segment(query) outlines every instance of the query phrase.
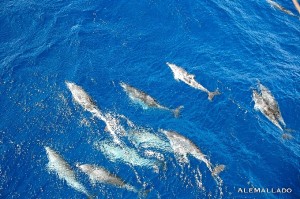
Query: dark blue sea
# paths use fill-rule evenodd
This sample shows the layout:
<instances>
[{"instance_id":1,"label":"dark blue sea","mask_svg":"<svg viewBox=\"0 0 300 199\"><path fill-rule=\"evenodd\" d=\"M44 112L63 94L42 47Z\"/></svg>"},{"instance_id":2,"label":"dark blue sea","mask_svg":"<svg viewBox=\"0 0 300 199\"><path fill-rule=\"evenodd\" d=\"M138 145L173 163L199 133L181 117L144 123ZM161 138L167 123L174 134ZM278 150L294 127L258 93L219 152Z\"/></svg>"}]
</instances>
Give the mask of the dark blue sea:
<instances>
[{"instance_id":1,"label":"dark blue sea","mask_svg":"<svg viewBox=\"0 0 300 199\"><path fill-rule=\"evenodd\" d=\"M287 0L275 1L296 15L292 16L273 7L265 0L242 1L220 0L213 1L133 0L104 1L22 0L17 1L1 0L0 5L0 198L86 198L86 195L72 188L54 172L49 171L45 146L54 150L67 162L75 173L77 180L96 198L137 198L142 196L138 193L108 184L100 183L93 185L87 176L76 167L77 163L101 166L139 190L149 190L141 197L162 199L225 198L300 198L300 24L299 15L292 2ZM164 158L164 166L157 171L147 166L130 164L120 159L114 160L95 147L95 143L102 141L112 142L103 122L75 103L64 81L73 82L84 89L102 112L125 116L136 125L168 142L159 129L173 130L192 141L213 165L225 165L225 169L219 175L223 182L221 186L216 183L206 165L192 156L188 156L189 162L184 164L177 161L175 153L157 150ZM271 91L278 103L288 130L282 131L274 125L260 112L254 109L252 90L257 88L259 81ZM146 109L131 100L118 83L125 82L149 94L161 104L170 108L184 106L179 117L175 118L171 112L153 108ZM218 88L221 93L211 103L207 98L207 94L175 80L166 62L174 63L195 76L195 80L211 91ZM145 155L144 149L130 143L130 138L125 136L128 155L133 151L142 159L157 160ZM281 190L288 189L290 193L247 193L253 188ZM283 138L283 133L288 133L288 139Z\"/></svg>"}]
</instances>

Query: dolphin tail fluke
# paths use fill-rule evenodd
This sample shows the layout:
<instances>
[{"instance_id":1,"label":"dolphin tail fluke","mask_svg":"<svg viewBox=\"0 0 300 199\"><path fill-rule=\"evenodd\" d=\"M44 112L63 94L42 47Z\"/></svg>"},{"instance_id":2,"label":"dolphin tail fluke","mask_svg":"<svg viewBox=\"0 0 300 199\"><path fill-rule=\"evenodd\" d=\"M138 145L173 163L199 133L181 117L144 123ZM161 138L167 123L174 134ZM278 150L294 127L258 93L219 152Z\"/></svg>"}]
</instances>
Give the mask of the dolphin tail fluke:
<instances>
[{"instance_id":1,"label":"dolphin tail fluke","mask_svg":"<svg viewBox=\"0 0 300 199\"><path fill-rule=\"evenodd\" d=\"M145 199L143 198L147 198L148 195L151 190L150 189L144 190L146 189L141 189L138 193L138 198Z\"/></svg>"},{"instance_id":2,"label":"dolphin tail fluke","mask_svg":"<svg viewBox=\"0 0 300 199\"><path fill-rule=\"evenodd\" d=\"M185 108L183 107L185 106L180 106L175 109L171 111L173 112L173 113L176 118L179 116L181 109Z\"/></svg>"},{"instance_id":3,"label":"dolphin tail fluke","mask_svg":"<svg viewBox=\"0 0 300 199\"><path fill-rule=\"evenodd\" d=\"M160 170L166 170L166 162L161 160L157 160L154 165L153 168L155 172L158 172Z\"/></svg>"},{"instance_id":4,"label":"dolphin tail fluke","mask_svg":"<svg viewBox=\"0 0 300 199\"><path fill-rule=\"evenodd\" d=\"M94 199L96 197L93 195L89 195L88 193L87 198L90 199Z\"/></svg>"},{"instance_id":5,"label":"dolphin tail fluke","mask_svg":"<svg viewBox=\"0 0 300 199\"><path fill-rule=\"evenodd\" d=\"M283 133L282 136L282 138L286 140L290 140L294 138L291 134L287 133Z\"/></svg>"},{"instance_id":6,"label":"dolphin tail fluke","mask_svg":"<svg viewBox=\"0 0 300 199\"><path fill-rule=\"evenodd\" d=\"M221 94L218 89L216 91L212 92L208 92L208 98L211 102L213 99L216 95L220 95Z\"/></svg>"},{"instance_id":7,"label":"dolphin tail fluke","mask_svg":"<svg viewBox=\"0 0 300 199\"><path fill-rule=\"evenodd\" d=\"M212 172L212 176L218 176L220 172L221 172L225 169L225 165L219 165L215 167Z\"/></svg>"},{"instance_id":8,"label":"dolphin tail fluke","mask_svg":"<svg viewBox=\"0 0 300 199\"><path fill-rule=\"evenodd\" d=\"M293 133L297 131L289 128L285 128L284 131L286 133Z\"/></svg>"},{"instance_id":9,"label":"dolphin tail fluke","mask_svg":"<svg viewBox=\"0 0 300 199\"><path fill-rule=\"evenodd\" d=\"M291 133L295 132L295 130L287 128L286 128L282 131L285 133L282 134L282 138L286 140L290 140L294 138L291 134Z\"/></svg>"},{"instance_id":10,"label":"dolphin tail fluke","mask_svg":"<svg viewBox=\"0 0 300 199\"><path fill-rule=\"evenodd\" d=\"M97 196L95 195L90 194L87 190L86 190L85 189L80 191L85 194L88 199L93 199Z\"/></svg>"}]
</instances>

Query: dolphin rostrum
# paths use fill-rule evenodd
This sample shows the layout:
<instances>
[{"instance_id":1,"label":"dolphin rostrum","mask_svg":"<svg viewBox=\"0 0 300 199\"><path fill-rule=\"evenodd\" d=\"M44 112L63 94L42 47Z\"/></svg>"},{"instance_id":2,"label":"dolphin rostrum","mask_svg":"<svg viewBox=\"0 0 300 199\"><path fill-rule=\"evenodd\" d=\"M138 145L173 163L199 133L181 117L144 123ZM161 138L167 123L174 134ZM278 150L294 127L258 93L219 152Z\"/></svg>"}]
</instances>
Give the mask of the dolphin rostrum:
<instances>
[{"instance_id":1,"label":"dolphin rostrum","mask_svg":"<svg viewBox=\"0 0 300 199\"><path fill-rule=\"evenodd\" d=\"M77 164L76 166L83 172L88 175L89 178L91 183L94 185L98 182L101 183L110 184L120 188L126 189L126 190L134 192L139 194L143 194L144 193L143 189L142 191L138 190L133 186L124 182L122 179L111 173L105 169L101 167L93 165L87 164L80 164L82 165Z\"/></svg>"},{"instance_id":2,"label":"dolphin rostrum","mask_svg":"<svg viewBox=\"0 0 300 199\"><path fill-rule=\"evenodd\" d=\"M156 99L153 98L149 95L144 92L133 87L129 85L122 82L121 81L120 85L133 101L136 100L149 107L151 107L166 110L170 111L175 115L173 116L178 117L181 109L184 107L182 106L177 107L179 108L174 109L170 109L166 107L159 104Z\"/></svg>"},{"instance_id":3,"label":"dolphin rostrum","mask_svg":"<svg viewBox=\"0 0 300 199\"><path fill-rule=\"evenodd\" d=\"M206 88L204 87L199 83L195 80L195 75L191 74L190 75L187 71L180 67L174 64L167 62L166 64L169 66L173 73L174 77L175 80L178 81L180 80L190 86L196 89L198 89L208 94L208 98L211 102L215 95L220 95L220 93L217 88L217 90L213 92L211 92Z\"/></svg>"},{"instance_id":4,"label":"dolphin rostrum","mask_svg":"<svg viewBox=\"0 0 300 199\"><path fill-rule=\"evenodd\" d=\"M285 13L292 16L297 17L296 15L289 10L285 8L276 2L272 0L266 0L271 6L279 10L280 10Z\"/></svg>"},{"instance_id":5,"label":"dolphin rostrum","mask_svg":"<svg viewBox=\"0 0 300 199\"><path fill-rule=\"evenodd\" d=\"M85 194L88 198L92 198L92 197L81 183L77 181L75 174L70 165L57 153L49 147L45 147L45 148L48 158L49 161L47 167L49 171L57 173L58 177L61 179L65 180L68 185L76 190Z\"/></svg>"},{"instance_id":6,"label":"dolphin rostrum","mask_svg":"<svg viewBox=\"0 0 300 199\"><path fill-rule=\"evenodd\" d=\"M214 168L212 164L200 150L195 144L185 137L174 131L169 131L160 129L160 133L161 132L168 138L176 156L178 160L185 163L189 162L188 157L186 156L190 155L194 157L199 160L204 162L211 173L213 177L217 177L221 171L223 171L225 167L224 165L219 165Z\"/></svg>"},{"instance_id":7,"label":"dolphin rostrum","mask_svg":"<svg viewBox=\"0 0 300 199\"><path fill-rule=\"evenodd\" d=\"M277 120L276 115L275 117L274 111L268 104L260 94L255 90L254 91L253 89L252 98L255 104L254 107L255 110L258 110L268 119L276 126L281 130L283 131L283 129L282 128Z\"/></svg>"},{"instance_id":8,"label":"dolphin rostrum","mask_svg":"<svg viewBox=\"0 0 300 199\"><path fill-rule=\"evenodd\" d=\"M300 6L297 0L292 0L295 6L295 7L299 13L300 15Z\"/></svg>"}]
</instances>

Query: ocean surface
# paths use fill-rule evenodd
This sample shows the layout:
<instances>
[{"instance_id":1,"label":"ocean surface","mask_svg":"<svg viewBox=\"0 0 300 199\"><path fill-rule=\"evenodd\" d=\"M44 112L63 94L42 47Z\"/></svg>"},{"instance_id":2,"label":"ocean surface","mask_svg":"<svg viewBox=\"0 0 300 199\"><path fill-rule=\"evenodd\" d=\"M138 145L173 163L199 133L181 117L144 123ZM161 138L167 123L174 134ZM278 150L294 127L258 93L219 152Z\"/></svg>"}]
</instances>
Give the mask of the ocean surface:
<instances>
[{"instance_id":1,"label":"ocean surface","mask_svg":"<svg viewBox=\"0 0 300 199\"><path fill-rule=\"evenodd\" d=\"M92 0L82 1L44 0L40 1L26 0L1 0L0 5L0 198L86 198L87 196L71 187L53 171L49 170L45 147L49 147L58 153L70 166L79 182L96 198L155 198L166 199L183 198L300 198L300 55L300 20L292 1L286 0L275 1L296 15L292 16L273 7L265 0L241 1L222 0L184 1L163 0L127 1ZM131 121L140 132L136 135L127 128L125 135L119 136L125 144L123 148L118 147L105 129L105 123L94 116L73 100L65 81L70 81L82 87L90 96L101 112L120 119L120 125L126 126L124 121ZM213 165L225 165L225 169L219 175L221 181L217 182L204 162L188 154L188 161L182 161L170 147L170 142L159 129L175 131L195 144ZM252 90L257 89L258 81L266 86L278 102L287 129L283 132L269 121L262 113L254 109ZM92 184L87 176L76 167L77 163L101 166L135 188L139 193L103 183ZM119 82L125 82L145 92L157 100L160 104L173 109L181 105L185 106L176 119L170 111L144 107L129 98ZM195 80L212 92L218 88L221 93L211 103L207 98L207 94L175 80L172 72L165 62L176 64L195 76ZM292 193L241 193L240 189L250 188L289 189ZM289 139L283 139L283 133L287 133Z\"/></svg>"}]
</instances>

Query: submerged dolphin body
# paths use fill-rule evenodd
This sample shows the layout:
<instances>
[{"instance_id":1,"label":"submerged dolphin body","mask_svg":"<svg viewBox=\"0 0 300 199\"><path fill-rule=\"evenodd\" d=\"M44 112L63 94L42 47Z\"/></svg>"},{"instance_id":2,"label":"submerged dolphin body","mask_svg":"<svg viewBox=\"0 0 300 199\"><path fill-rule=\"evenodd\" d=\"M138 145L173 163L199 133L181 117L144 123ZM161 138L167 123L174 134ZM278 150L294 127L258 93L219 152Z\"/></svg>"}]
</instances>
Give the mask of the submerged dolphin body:
<instances>
[{"instance_id":1,"label":"submerged dolphin body","mask_svg":"<svg viewBox=\"0 0 300 199\"><path fill-rule=\"evenodd\" d=\"M128 137L130 141L136 148L145 149L150 149L161 150L167 152L172 152L172 149L168 141L163 139L148 129L140 128L135 128L129 131L128 132Z\"/></svg>"},{"instance_id":2,"label":"submerged dolphin body","mask_svg":"<svg viewBox=\"0 0 300 199\"><path fill-rule=\"evenodd\" d=\"M137 100L142 103L149 107L161 109L170 111L175 115L173 116L178 117L181 109L184 107L182 106L177 107L179 108L174 109L170 109L166 107L159 104L156 99L153 98L149 95L144 92L133 87L129 85L122 82L121 81L120 85L129 96L132 100Z\"/></svg>"},{"instance_id":3,"label":"submerged dolphin body","mask_svg":"<svg viewBox=\"0 0 300 199\"><path fill-rule=\"evenodd\" d=\"M297 17L296 15L289 10L288 10L276 2L272 0L266 0L271 6L279 10L280 10L285 13L292 16Z\"/></svg>"},{"instance_id":4,"label":"submerged dolphin body","mask_svg":"<svg viewBox=\"0 0 300 199\"><path fill-rule=\"evenodd\" d=\"M269 89L260 83L259 82L259 86L261 93L261 95L264 101L266 102L270 109L272 109L274 115L277 120L284 126L286 126L286 125L281 114L278 103L277 102Z\"/></svg>"},{"instance_id":5,"label":"submerged dolphin body","mask_svg":"<svg viewBox=\"0 0 300 199\"><path fill-rule=\"evenodd\" d=\"M115 142L119 144L121 144L121 142L117 135L118 134L124 134L124 130L121 127L113 117L109 114L104 115L99 109L95 103L92 99L88 94L88 93L84 91L82 87L79 86L74 83L66 81L67 82L65 82L72 95L75 102L82 106L85 110L90 112L91 113L96 117L101 120L106 124L106 126L105 130L109 132L112 136Z\"/></svg>"},{"instance_id":6,"label":"submerged dolphin body","mask_svg":"<svg viewBox=\"0 0 300 199\"><path fill-rule=\"evenodd\" d=\"M68 185L74 189L80 192L85 194L88 198L92 198L91 196L86 189L81 183L77 181L75 174L71 167L60 155L50 148L49 147L45 147L45 148L48 158L49 161L47 166L48 170L53 172L57 173L57 174L59 178L65 180Z\"/></svg>"},{"instance_id":7,"label":"submerged dolphin body","mask_svg":"<svg viewBox=\"0 0 300 199\"><path fill-rule=\"evenodd\" d=\"M185 137L173 131L168 131L160 129L161 132L164 133L169 140L176 156L179 161L184 162L189 162L188 157L186 156L191 155L197 159L204 162L211 173L213 177L217 177L221 171L223 171L225 167L224 165L220 165L214 168L212 164L200 150L197 146L188 139Z\"/></svg>"},{"instance_id":8,"label":"submerged dolphin body","mask_svg":"<svg viewBox=\"0 0 300 199\"><path fill-rule=\"evenodd\" d=\"M211 92L195 80L195 75L189 74L187 71L180 67L174 64L167 62L166 64L169 66L173 73L174 77L175 80L179 81L179 80L196 89L198 89L208 94L208 98L211 102L215 95L220 95L220 93L217 88L217 90L213 92Z\"/></svg>"},{"instance_id":9,"label":"submerged dolphin body","mask_svg":"<svg viewBox=\"0 0 300 199\"><path fill-rule=\"evenodd\" d=\"M155 170L155 171L159 171L161 164L159 161L145 158L139 155L137 151L135 149L127 147L126 145L121 146L123 147L118 146L113 143L106 141L98 141L94 142L94 146L96 149L101 151L110 161L114 162L121 161L131 166L135 166L151 168Z\"/></svg>"},{"instance_id":10,"label":"submerged dolphin body","mask_svg":"<svg viewBox=\"0 0 300 199\"><path fill-rule=\"evenodd\" d=\"M143 193L143 191L140 191L138 190L133 186L124 182L122 179L111 173L105 169L104 168L93 165L87 164L83 164L81 165L77 164L76 166L83 172L88 175L89 178L91 183L94 185L98 182L101 183L110 184L117 187L125 189L129 191L135 192L141 194L139 193Z\"/></svg>"},{"instance_id":11,"label":"submerged dolphin body","mask_svg":"<svg viewBox=\"0 0 300 199\"><path fill-rule=\"evenodd\" d=\"M276 115L275 117L274 111L263 98L256 90L253 90L252 97L253 100L255 104L254 107L255 110L258 110L268 119L276 126L281 130L284 131L277 120Z\"/></svg>"}]
</instances>

